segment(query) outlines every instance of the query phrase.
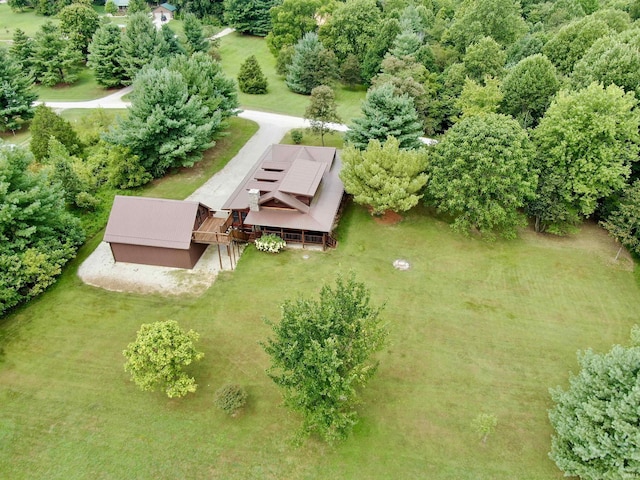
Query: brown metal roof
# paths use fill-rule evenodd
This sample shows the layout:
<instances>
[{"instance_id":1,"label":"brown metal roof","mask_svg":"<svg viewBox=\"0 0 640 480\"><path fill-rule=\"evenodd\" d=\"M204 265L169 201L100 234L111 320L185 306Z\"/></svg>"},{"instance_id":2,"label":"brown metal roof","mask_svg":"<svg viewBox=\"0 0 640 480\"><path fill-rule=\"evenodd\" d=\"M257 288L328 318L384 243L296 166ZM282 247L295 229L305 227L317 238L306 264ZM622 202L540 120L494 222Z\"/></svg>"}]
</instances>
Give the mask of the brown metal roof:
<instances>
[{"instance_id":1,"label":"brown metal roof","mask_svg":"<svg viewBox=\"0 0 640 480\"><path fill-rule=\"evenodd\" d=\"M292 163L278 187L279 191L296 195L301 195L311 197L315 194L317 188L328 165L326 163L296 158Z\"/></svg>"},{"instance_id":2,"label":"brown metal roof","mask_svg":"<svg viewBox=\"0 0 640 480\"><path fill-rule=\"evenodd\" d=\"M189 249L197 211L200 203L189 201L181 201L143 197L116 196L112 208L105 232L104 241L112 243L118 243L180 249Z\"/></svg>"}]
</instances>

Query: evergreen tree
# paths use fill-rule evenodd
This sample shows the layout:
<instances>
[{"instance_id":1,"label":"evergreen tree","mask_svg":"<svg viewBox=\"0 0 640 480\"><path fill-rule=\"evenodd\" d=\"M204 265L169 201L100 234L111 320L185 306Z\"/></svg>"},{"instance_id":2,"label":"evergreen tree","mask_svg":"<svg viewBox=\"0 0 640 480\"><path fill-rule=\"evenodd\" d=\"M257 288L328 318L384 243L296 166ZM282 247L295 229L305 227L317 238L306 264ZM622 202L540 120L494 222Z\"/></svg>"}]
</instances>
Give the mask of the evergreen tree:
<instances>
[{"instance_id":1,"label":"evergreen tree","mask_svg":"<svg viewBox=\"0 0 640 480\"><path fill-rule=\"evenodd\" d=\"M304 118L310 121L311 129L314 133L321 135L322 146L324 146L324 135L331 131L329 123L340 123L341 119L338 114L334 91L331 87L322 85L313 89L311 93L309 104L305 111Z\"/></svg>"},{"instance_id":2,"label":"evergreen tree","mask_svg":"<svg viewBox=\"0 0 640 480\"><path fill-rule=\"evenodd\" d=\"M139 12L130 16L127 28L122 38L121 62L126 72L126 77L123 84L131 84L133 80L142 67L150 63L157 53L160 45L155 27L152 21L145 13Z\"/></svg>"},{"instance_id":3,"label":"evergreen tree","mask_svg":"<svg viewBox=\"0 0 640 480\"><path fill-rule=\"evenodd\" d=\"M11 57L6 49L0 47L0 132L12 131L13 132L21 128L24 123L33 117L34 113L32 104L37 99L37 95L32 91L33 80L26 75L20 65Z\"/></svg>"},{"instance_id":4,"label":"evergreen tree","mask_svg":"<svg viewBox=\"0 0 640 480\"><path fill-rule=\"evenodd\" d=\"M263 74L255 55L251 55L241 64L238 76L238 84L241 92L251 94L263 94L267 93L267 79Z\"/></svg>"},{"instance_id":5,"label":"evergreen tree","mask_svg":"<svg viewBox=\"0 0 640 480\"><path fill-rule=\"evenodd\" d=\"M280 3L280 0L224 0L224 19L226 23L241 33L249 34L259 36L265 36L271 31L271 24L270 9Z\"/></svg>"},{"instance_id":6,"label":"evergreen tree","mask_svg":"<svg viewBox=\"0 0 640 480\"><path fill-rule=\"evenodd\" d=\"M335 56L322 45L316 33L311 32L304 35L304 37L296 44L291 62L289 66L286 81L288 88L294 92L309 95L314 88L320 85L330 85L337 77L337 67Z\"/></svg>"},{"instance_id":7,"label":"evergreen tree","mask_svg":"<svg viewBox=\"0 0 640 480\"><path fill-rule=\"evenodd\" d=\"M127 9L127 15L131 16L137 13L142 13L146 15L150 12L149 4L144 0L130 0Z\"/></svg>"},{"instance_id":8,"label":"evergreen tree","mask_svg":"<svg viewBox=\"0 0 640 480\"><path fill-rule=\"evenodd\" d=\"M19 28L15 30L9 51L14 60L20 64L25 72L30 71L32 67L33 44L33 40L25 34L26 33Z\"/></svg>"},{"instance_id":9,"label":"evergreen tree","mask_svg":"<svg viewBox=\"0 0 640 480\"><path fill-rule=\"evenodd\" d=\"M31 135L30 146L31 151L38 162L42 162L49 153L49 144L52 137L58 140L67 150L72 155L79 155L82 151L82 146L76 133L69 122L58 115L50 108L44 105L40 105L35 108L35 114L30 126L30 131Z\"/></svg>"},{"instance_id":10,"label":"evergreen tree","mask_svg":"<svg viewBox=\"0 0 640 480\"><path fill-rule=\"evenodd\" d=\"M209 45L207 40L205 37L202 24L198 18L193 13L186 13L183 18L184 34L186 38L187 51L191 54L195 52L203 52L208 50Z\"/></svg>"},{"instance_id":11,"label":"evergreen tree","mask_svg":"<svg viewBox=\"0 0 640 480\"><path fill-rule=\"evenodd\" d=\"M52 137L49 142L48 154L45 160L49 170L49 178L54 182L59 183L62 188L67 205L71 206L75 205L77 196L81 192L86 192L88 185L85 184L78 173L76 165L81 162L78 158L70 155L65 146L54 137Z\"/></svg>"},{"instance_id":12,"label":"evergreen tree","mask_svg":"<svg viewBox=\"0 0 640 480\"><path fill-rule=\"evenodd\" d=\"M293 47L307 32L317 31L318 25L316 14L321 6L321 0L284 0L281 4L273 7L270 12L272 28L266 38L266 42L272 54L277 57L282 48L289 46Z\"/></svg>"},{"instance_id":13,"label":"evergreen tree","mask_svg":"<svg viewBox=\"0 0 640 480\"><path fill-rule=\"evenodd\" d=\"M362 81L360 64L357 57L353 54L349 54L343 63L340 70L340 78L343 83L352 89L356 85L360 84Z\"/></svg>"},{"instance_id":14,"label":"evergreen tree","mask_svg":"<svg viewBox=\"0 0 640 480\"><path fill-rule=\"evenodd\" d=\"M640 478L640 451L638 447L640 440L640 410L638 406L638 380L640 376L640 330L636 325L632 332L633 345L629 347L617 345L604 355L588 350L577 354L581 372L569 378L569 387L565 390L559 387L550 390L555 407L549 411L549 419L555 431L552 440L550 456L565 475L588 480L610 480Z\"/></svg>"},{"instance_id":15,"label":"evergreen tree","mask_svg":"<svg viewBox=\"0 0 640 480\"><path fill-rule=\"evenodd\" d=\"M107 0L105 4L105 13L112 15L114 15L118 13L118 8L115 4L113 0Z\"/></svg>"},{"instance_id":16,"label":"evergreen tree","mask_svg":"<svg viewBox=\"0 0 640 480\"><path fill-rule=\"evenodd\" d=\"M81 67L83 58L81 52L75 49L72 43L63 38L61 31L53 22L49 21L42 25L35 37L32 57L34 74L37 81L46 86L53 86L60 83L72 83L76 81Z\"/></svg>"},{"instance_id":17,"label":"evergreen tree","mask_svg":"<svg viewBox=\"0 0 640 480\"><path fill-rule=\"evenodd\" d=\"M89 47L88 66L93 69L97 83L107 88L116 87L122 85L126 77L126 72L121 62L122 54L121 47L122 35L118 26L112 23L105 23L97 30Z\"/></svg>"},{"instance_id":18,"label":"evergreen tree","mask_svg":"<svg viewBox=\"0 0 640 480\"><path fill-rule=\"evenodd\" d=\"M356 148L362 150L366 149L371 139L376 139L381 142L386 141L387 137L392 136L398 140L401 149L412 149L419 148L423 145L420 140L422 133L422 128L412 100L405 94L396 96L393 85L388 83L369 89L362 107L363 117L356 118L345 135L345 140Z\"/></svg>"},{"instance_id":19,"label":"evergreen tree","mask_svg":"<svg viewBox=\"0 0 640 480\"><path fill-rule=\"evenodd\" d=\"M371 206L373 215L382 214L389 209L395 212L407 211L416 205L422 196L421 192L427 181L427 176L424 172L427 167L427 153L425 149L415 150L401 150L398 141L390 136L383 145L376 139L371 139L365 151L361 151L349 145L342 155L343 167L340 173L340 177L344 183L345 191L354 196L354 202L364 205Z\"/></svg>"},{"instance_id":20,"label":"evergreen tree","mask_svg":"<svg viewBox=\"0 0 640 480\"><path fill-rule=\"evenodd\" d=\"M179 41L174 31L170 28L168 24L164 23L160 30L158 38L159 45L158 50L158 57L163 58L184 54L187 52Z\"/></svg>"},{"instance_id":21,"label":"evergreen tree","mask_svg":"<svg viewBox=\"0 0 640 480\"><path fill-rule=\"evenodd\" d=\"M103 136L107 142L129 148L132 154L140 157L140 164L155 177L160 177L170 168L191 166L200 159L203 151L213 145L212 136L219 128L222 115L218 112L210 112L197 95L190 96L187 84L180 73L164 68L160 69L148 68L141 71L134 82L134 89L127 117L120 119L117 126Z\"/></svg>"}]
</instances>

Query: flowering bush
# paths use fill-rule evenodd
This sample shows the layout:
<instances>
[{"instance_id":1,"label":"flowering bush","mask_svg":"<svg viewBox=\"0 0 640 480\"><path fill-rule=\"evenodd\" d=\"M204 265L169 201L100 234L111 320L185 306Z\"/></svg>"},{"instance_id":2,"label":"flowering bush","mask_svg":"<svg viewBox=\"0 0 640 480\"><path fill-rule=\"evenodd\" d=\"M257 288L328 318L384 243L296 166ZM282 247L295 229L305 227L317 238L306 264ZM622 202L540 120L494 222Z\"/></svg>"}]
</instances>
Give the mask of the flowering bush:
<instances>
[{"instance_id":1,"label":"flowering bush","mask_svg":"<svg viewBox=\"0 0 640 480\"><path fill-rule=\"evenodd\" d=\"M275 234L267 234L269 235L264 235L255 241L256 248L261 251L273 253L278 253L285 248L286 242L277 235Z\"/></svg>"}]
</instances>

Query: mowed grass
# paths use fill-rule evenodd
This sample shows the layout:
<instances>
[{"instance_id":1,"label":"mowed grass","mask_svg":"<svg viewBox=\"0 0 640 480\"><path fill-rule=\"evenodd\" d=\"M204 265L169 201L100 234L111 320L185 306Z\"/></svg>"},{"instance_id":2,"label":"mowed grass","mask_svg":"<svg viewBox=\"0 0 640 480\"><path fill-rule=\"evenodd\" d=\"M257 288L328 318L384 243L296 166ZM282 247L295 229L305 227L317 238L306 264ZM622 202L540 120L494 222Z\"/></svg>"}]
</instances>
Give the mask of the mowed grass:
<instances>
[{"instance_id":1,"label":"mowed grass","mask_svg":"<svg viewBox=\"0 0 640 480\"><path fill-rule=\"evenodd\" d=\"M78 80L72 84L62 84L52 87L36 86L34 90L38 95L38 100L43 102L50 101L88 101L104 97L118 91L120 89L108 89L101 86L96 82L95 77L92 70L84 67L79 74Z\"/></svg>"},{"instance_id":2,"label":"mowed grass","mask_svg":"<svg viewBox=\"0 0 640 480\"><path fill-rule=\"evenodd\" d=\"M270 52L263 38L244 35L237 33L233 33L220 39L220 51L224 72L236 81L241 64L251 55L255 55L262 70L268 81L268 93L264 95L252 95L239 92L239 100L242 108L267 111L287 114L295 116L303 116L309 101L309 96L302 95L291 92L287 87L283 78L275 72L276 59ZM339 85L335 89L338 112L344 122L348 123L355 117L360 116L361 103L364 99L366 92L364 88L349 89Z\"/></svg>"},{"instance_id":3,"label":"mowed grass","mask_svg":"<svg viewBox=\"0 0 640 480\"><path fill-rule=\"evenodd\" d=\"M636 315L640 291L629 263L612 264L617 246L596 226L588 226L573 239L556 239L525 232L518 241L489 243L454 235L447 225L418 208L397 225L379 225L362 208L351 205L345 211L338 230L339 248L326 252L290 250L278 255L265 255L248 246L234 273L224 273L202 297L166 297L114 293L82 285L74 270L100 239L86 246L53 289L2 321L2 361L0 365L0 479L164 479L187 478L260 479L542 479L563 478L547 455L552 432L546 413L551 404L547 388L567 383L568 372L577 368L575 351L590 347L605 352L613 343L626 342ZM388 346L378 354L380 370L362 394L361 421L348 441L331 448L311 438L301 448L292 445L292 434L301 420L282 406L279 391L264 373L269 361L259 344L270 334L262 316L277 321L282 300L300 295L316 296L321 284L351 270L370 287L375 303L386 302L384 314L390 333ZM171 400L159 393L140 392L124 373L122 352L142 323L171 319L202 334L199 344L206 357L190 369L200 385L195 395ZM213 406L214 391L227 382L241 383L249 393L248 405L237 418L227 417ZM497 415L498 427L484 445L469 424L480 411ZM391 263L400 257L412 263L409 271L396 271Z\"/></svg>"},{"instance_id":4,"label":"mowed grass","mask_svg":"<svg viewBox=\"0 0 640 480\"><path fill-rule=\"evenodd\" d=\"M0 5L0 41L12 40L14 34L17 29L23 30L28 36L33 37L42 25L48 21L59 22L58 18L38 15L32 10L27 10L23 12L13 12L6 2Z\"/></svg>"}]
</instances>

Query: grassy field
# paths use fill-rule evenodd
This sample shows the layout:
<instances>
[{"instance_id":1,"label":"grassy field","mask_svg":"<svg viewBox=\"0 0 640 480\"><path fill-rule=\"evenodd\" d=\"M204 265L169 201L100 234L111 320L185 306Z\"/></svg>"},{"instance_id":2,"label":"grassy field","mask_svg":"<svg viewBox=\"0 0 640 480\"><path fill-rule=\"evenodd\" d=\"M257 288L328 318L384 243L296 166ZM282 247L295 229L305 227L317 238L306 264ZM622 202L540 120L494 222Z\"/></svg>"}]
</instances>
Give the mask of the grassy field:
<instances>
[{"instance_id":1,"label":"grassy field","mask_svg":"<svg viewBox=\"0 0 640 480\"><path fill-rule=\"evenodd\" d=\"M342 134L338 132L332 132L334 133L325 134L324 139L324 146L330 147L334 147L338 149L342 149L344 145L344 142ZM322 144L320 136L313 133L309 130L303 128L303 139L301 143L305 145L322 146ZM291 138L291 131L289 131L281 141L280 143L287 144L294 144L293 140Z\"/></svg>"},{"instance_id":2,"label":"grassy field","mask_svg":"<svg viewBox=\"0 0 640 480\"><path fill-rule=\"evenodd\" d=\"M34 90L39 96L38 100L43 101L86 101L101 98L117 91L119 89L107 89L99 85L96 81L92 70L85 68L80 71L78 80L70 85L60 85L53 87L36 86Z\"/></svg>"},{"instance_id":3,"label":"grassy field","mask_svg":"<svg viewBox=\"0 0 640 480\"><path fill-rule=\"evenodd\" d=\"M220 49L224 71L232 78L236 79L242 62L250 55L255 55L268 81L268 95L254 95L239 93L239 98L242 108L268 111L298 116L303 116L310 97L293 93L287 88L283 78L275 73L275 67L276 61L269 51L263 38L233 33L222 38ZM360 115L360 106L367 92L363 89L352 90L339 86L336 90L336 100L338 104L338 111L344 123L348 123L351 119Z\"/></svg>"},{"instance_id":4,"label":"grassy field","mask_svg":"<svg viewBox=\"0 0 640 480\"><path fill-rule=\"evenodd\" d=\"M625 342L636 316L640 291L630 262L611 263L617 248L604 232L589 224L574 238L558 239L524 232L519 240L491 244L454 235L446 224L417 209L396 225L379 225L360 207L348 206L340 222L338 249L324 253L295 250L271 256L248 248L234 273L224 273L202 297L166 297L112 293L83 285L74 274L78 265L100 239L90 242L52 290L2 321L0 380L0 479L173 479L177 478L272 479L512 479L562 479L547 455L551 430L545 413L550 406L548 387L567 383L568 372L576 369L575 350L591 347L604 352L615 342ZM258 344L270 334L261 317L277 319L281 301L299 294L316 295L320 285L351 269L371 287L374 301L387 303L384 313L391 333L388 346L379 356L381 369L362 395L361 420L350 439L332 449L312 439L297 449L290 440L300 419L281 407L280 393L264 373L268 360ZM124 372L122 351L142 323L170 318L200 333L205 359L191 369L199 384L198 392L178 401L136 389ZM236 418L227 417L213 407L214 390L228 382L242 383L250 394L247 408ZM469 425L480 411L497 415L498 427L484 445ZM410 271L396 271L390 264L400 257L412 263Z\"/></svg>"},{"instance_id":5,"label":"grassy field","mask_svg":"<svg viewBox=\"0 0 640 480\"><path fill-rule=\"evenodd\" d=\"M49 20L57 23L58 19L54 17L47 17L35 14L33 10L17 13L12 11L6 3L0 4L0 41L12 40L15 29L22 29L28 36L33 37L42 24Z\"/></svg>"}]
</instances>

